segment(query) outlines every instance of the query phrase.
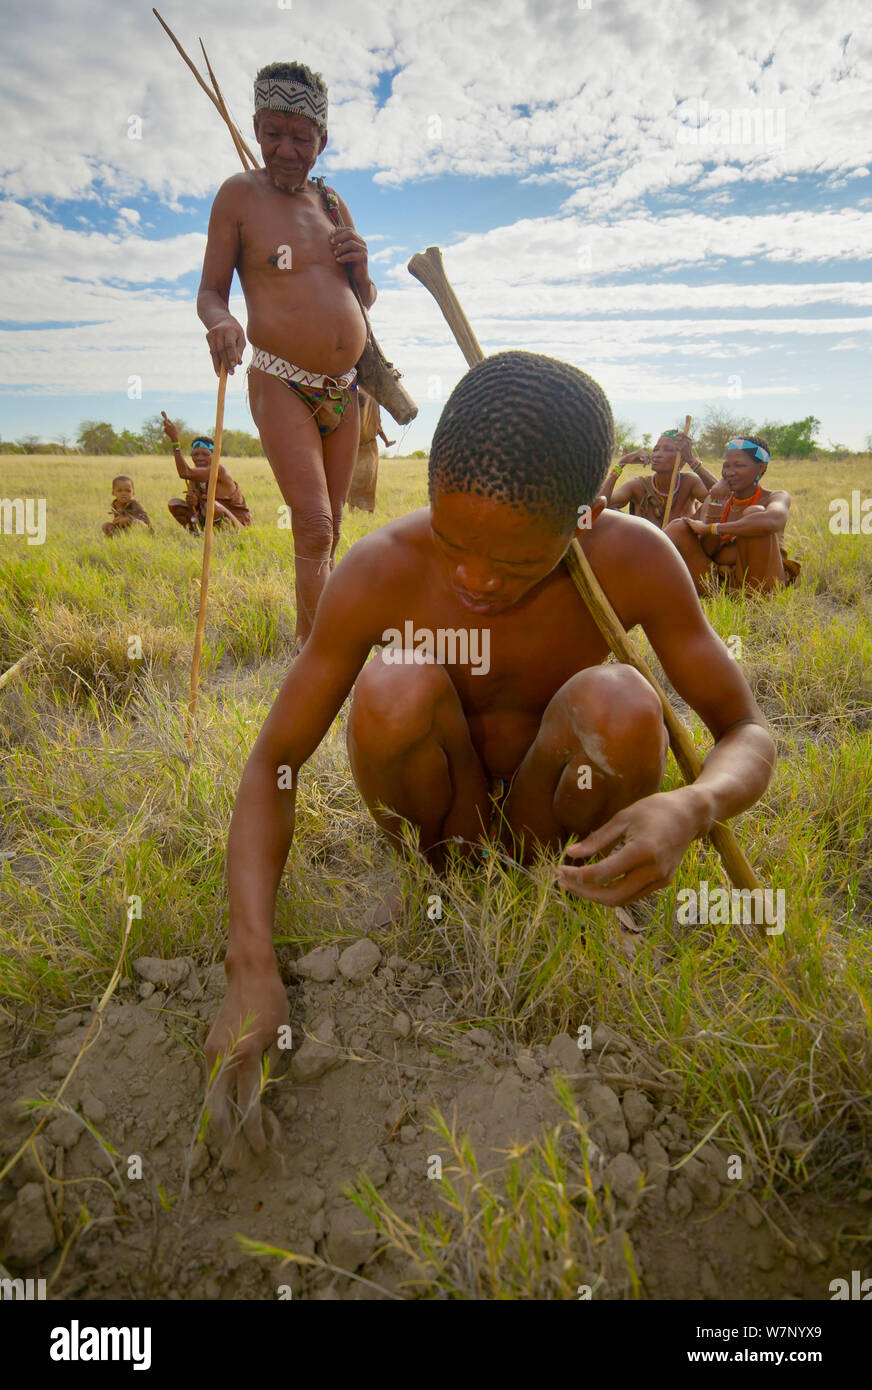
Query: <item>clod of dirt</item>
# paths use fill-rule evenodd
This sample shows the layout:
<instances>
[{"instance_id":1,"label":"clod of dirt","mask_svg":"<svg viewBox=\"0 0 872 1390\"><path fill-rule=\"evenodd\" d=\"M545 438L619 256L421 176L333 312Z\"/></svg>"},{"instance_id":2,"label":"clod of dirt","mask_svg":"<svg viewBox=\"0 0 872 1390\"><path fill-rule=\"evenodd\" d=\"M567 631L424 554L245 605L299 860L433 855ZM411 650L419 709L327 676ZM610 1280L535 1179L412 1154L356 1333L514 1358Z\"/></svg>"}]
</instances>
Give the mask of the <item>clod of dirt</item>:
<instances>
[{"instance_id":1,"label":"clod of dirt","mask_svg":"<svg viewBox=\"0 0 872 1390\"><path fill-rule=\"evenodd\" d=\"M21 1187L16 1199L9 1226L8 1239L5 1253L9 1261L17 1265L28 1266L36 1264L50 1255L57 1245L56 1233L48 1214L44 1187L41 1183L31 1182Z\"/></svg>"},{"instance_id":2,"label":"clod of dirt","mask_svg":"<svg viewBox=\"0 0 872 1390\"><path fill-rule=\"evenodd\" d=\"M66 1150L71 1150L85 1132L83 1124L75 1115L68 1113L61 1113L48 1124L45 1131L47 1139L54 1145L59 1146Z\"/></svg>"},{"instance_id":3,"label":"clod of dirt","mask_svg":"<svg viewBox=\"0 0 872 1390\"><path fill-rule=\"evenodd\" d=\"M526 1077L531 1080L538 1080L542 1073L542 1067L528 1050L520 1050L516 1057L516 1064L520 1072Z\"/></svg>"},{"instance_id":4,"label":"clod of dirt","mask_svg":"<svg viewBox=\"0 0 872 1390\"><path fill-rule=\"evenodd\" d=\"M391 1024L391 1031L397 1036L401 1038L405 1038L409 1036L411 1029L411 1020L408 1014L404 1012L400 1012L393 1017Z\"/></svg>"},{"instance_id":5,"label":"clod of dirt","mask_svg":"<svg viewBox=\"0 0 872 1390\"><path fill-rule=\"evenodd\" d=\"M596 1052L600 1052L607 1048L611 1051L624 1053L630 1051L630 1045L626 1038L604 1023L599 1021L594 1029L591 1040L592 1050Z\"/></svg>"},{"instance_id":6,"label":"clod of dirt","mask_svg":"<svg viewBox=\"0 0 872 1390\"><path fill-rule=\"evenodd\" d=\"M335 944L316 948L294 962L292 969L297 976L314 982L325 983L332 981L335 977L337 972L340 953L338 948Z\"/></svg>"},{"instance_id":7,"label":"clod of dirt","mask_svg":"<svg viewBox=\"0 0 872 1390\"><path fill-rule=\"evenodd\" d=\"M568 1033L561 1033L554 1037L545 1055L545 1065L551 1069L559 1069L571 1075L578 1073L584 1070L586 1063L585 1053L578 1047L578 1038L572 1038Z\"/></svg>"},{"instance_id":8,"label":"clod of dirt","mask_svg":"<svg viewBox=\"0 0 872 1390\"><path fill-rule=\"evenodd\" d=\"M313 1036L307 1039L295 1053L291 1065L291 1072L295 1079L301 1082L314 1081L321 1077L341 1060L341 1051L335 1039L335 1022L329 1015L323 1015L312 1027Z\"/></svg>"},{"instance_id":9,"label":"clod of dirt","mask_svg":"<svg viewBox=\"0 0 872 1390\"><path fill-rule=\"evenodd\" d=\"M679 1176L669 1186L667 1193L667 1205L671 1213L677 1217L683 1217L689 1215L693 1207L693 1196L692 1191L688 1183L684 1178Z\"/></svg>"},{"instance_id":10,"label":"clod of dirt","mask_svg":"<svg viewBox=\"0 0 872 1390\"><path fill-rule=\"evenodd\" d=\"M377 1242L377 1233L369 1226L359 1210L348 1203L330 1215L326 1244L328 1255L332 1263L351 1272L356 1271L371 1257Z\"/></svg>"},{"instance_id":11,"label":"clod of dirt","mask_svg":"<svg viewBox=\"0 0 872 1390\"><path fill-rule=\"evenodd\" d=\"M629 1204L637 1197L641 1189L643 1175L642 1170L636 1160L626 1153L619 1153L607 1164L604 1173L605 1180L619 1199Z\"/></svg>"},{"instance_id":12,"label":"clod of dirt","mask_svg":"<svg viewBox=\"0 0 872 1390\"><path fill-rule=\"evenodd\" d=\"M372 974L381 961L381 952L377 945L368 938L364 937L356 941L342 952L338 960L339 972L350 982L360 982Z\"/></svg>"},{"instance_id":13,"label":"clod of dirt","mask_svg":"<svg viewBox=\"0 0 872 1390\"><path fill-rule=\"evenodd\" d=\"M639 1139L650 1127L653 1121L655 1112L652 1104L644 1094L637 1090L632 1089L625 1092L622 1103L624 1120L631 1140Z\"/></svg>"},{"instance_id":14,"label":"clod of dirt","mask_svg":"<svg viewBox=\"0 0 872 1390\"><path fill-rule=\"evenodd\" d=\"M698 1158L694 1157L687 1160L682 1166L681 1172L685 1177L695 1198L709 1205L716 1205L720 1199L720 1187L717 1181Z\"/></svg>"},{"instance_id":15,"label":"clod of dirt","mask_svg":"<svg viewBox=\"0 0 872 1390\"><path fill-rule=\"evenodd\" d=\"M602 1133L607 1147L612 1152L627 1152L629 1148L629 1137L620 1103L614 1090L599 1081L591 1080L581 1091L582 1099L592 1118Z\"/></svg>"},{"instance_id":16,"label":"clod of dirt","mask_svg":"<svg viewBox=\"0 0 872 1390\"><path fill-rule=\"evenodd\" d=\"M643 1145L650 1184L661 1197L665 1197L668 1178L669 1158L666 1151L653 1132L649 1130L644 1136Z\"/></svg>"},{"instance_id":17,"label":"clod of dirt","mask_svg":"<svg viewBox=\"0 0 872 1390\"><path fill-rule=\"evenodd\" d=\"M143 957L134 961L134 970L141 980L161 989L176 988L186 983L193 967L193 961L188 958L165 960L158 958Z\"/></svg>"},{"instance_id":18,"label":"clod of dirt","mask_svg":"<svg viewBox=\"0 0 872 1390\"><path fill-rule=\"evenodd\" d=\"M82 1096L81 1105L82 1114L95 1125L99 1126L105 1121L107 1113L107 1106L89 1091L85 1091Z\"/></svg>"}]
</instances>

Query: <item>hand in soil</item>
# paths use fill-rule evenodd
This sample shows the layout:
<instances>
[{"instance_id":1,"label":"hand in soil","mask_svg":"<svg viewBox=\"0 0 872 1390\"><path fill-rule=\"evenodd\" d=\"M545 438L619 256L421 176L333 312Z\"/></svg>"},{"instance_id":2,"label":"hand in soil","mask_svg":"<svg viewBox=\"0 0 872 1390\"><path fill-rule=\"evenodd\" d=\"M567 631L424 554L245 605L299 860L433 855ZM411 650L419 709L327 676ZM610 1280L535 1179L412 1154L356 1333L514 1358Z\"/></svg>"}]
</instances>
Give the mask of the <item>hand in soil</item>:
<instances>
[{"instance_id":1,"label":"hand in soil","mask_svg":"<svg viewBox=\"0 0 872 1390\"><path fill-rule=\"evenodd\" d=\"M262 1056L266 1052L273 1067L280 1056L278 1045L279 1028L288 1023L288 1006L286 993L277 969L267 971L234 971L229 980L227 992L206 1042L205 1051L210 1077L220 1054L220 1067L207 1098L212 1123L222 1139L228 1139L239 1123L254 1152L261 1152L266 1146L260 1097ZM238 1121L234 1123L232 1098L235 1087Z\"/></svg>"}]
</instances>

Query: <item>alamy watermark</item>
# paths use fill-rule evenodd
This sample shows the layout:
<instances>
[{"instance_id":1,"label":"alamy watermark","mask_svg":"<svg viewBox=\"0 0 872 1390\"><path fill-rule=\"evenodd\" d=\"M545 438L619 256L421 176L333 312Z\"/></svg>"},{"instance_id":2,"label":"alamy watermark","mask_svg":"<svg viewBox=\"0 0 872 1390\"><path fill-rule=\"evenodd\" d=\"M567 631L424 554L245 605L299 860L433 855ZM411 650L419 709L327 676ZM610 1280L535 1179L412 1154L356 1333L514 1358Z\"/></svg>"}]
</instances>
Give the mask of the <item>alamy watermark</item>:
<instances>
[{"instance_id":1,"label":"alamy watermark","mask_svg":"<svg viewBox=\"0 0 872 1390\"><path fill-rule=\"evenodd\" d=\"M0 498L0 535L26 535L28 545L43 545L46 538L46 498Z\"/></svg>"},{"instance_id":2,"label":"alamy watermark","mask_svg":"<svg viewBox=\"0 0 872 1390\"><path fill-rule=\"evenodd\" d=\"M722 146L744 146L755 145L767 147L784 148L786 141L786 109L782 107L747 107L723 108L710 106L706 100L689 101L682 111L682 118L679 122L676 137L679 144Z\"/></svg>"},{"instance_id":3,"label":"alamy watermark","mask_svg":"<svg viewBox=\"0 0 872 1390\"><path fill-rule=\"evenodd\" d=\"M490 629L440 629L416 628L411 620L405 620L403 633L397 628L386 629L382 635L384 661L388 664L403 665L450 665L471 666L473 675L486 675L490 668Z\"/></svg>"},{"instance_id":4,"label":"alamy watermark","mask_svg":"<svg viewBox=\"0 0 872 1390\"><path fill-rule=\"evenodd\" d=\"M678 890L678 905L676 916L679 925L765 925L767 935L781 935L785 929L785 889L710 889L708 881L701 881L699 889L687 888Z\"/></svg>"}]
</instances>

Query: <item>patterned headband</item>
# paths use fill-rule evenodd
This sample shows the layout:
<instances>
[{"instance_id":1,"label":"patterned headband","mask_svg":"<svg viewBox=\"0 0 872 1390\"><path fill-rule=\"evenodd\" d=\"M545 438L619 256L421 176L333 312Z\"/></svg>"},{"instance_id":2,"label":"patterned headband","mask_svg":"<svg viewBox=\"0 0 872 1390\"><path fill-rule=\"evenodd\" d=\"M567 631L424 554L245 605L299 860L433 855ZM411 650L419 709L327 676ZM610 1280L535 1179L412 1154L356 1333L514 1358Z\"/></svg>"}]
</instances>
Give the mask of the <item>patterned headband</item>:
<instances>
[{"instance_id":1,"label":"patterned headband","mask_svg":"<svg viewBox=\"0 0 872 1390\"><path fill-rule=\"evenodd\" d=\"M266 109L303 115L309 118L322 130L326 129L328 104L326 93L319 93L303 83L286 78L271 77L256 80L254 86L254 112Z\"/></svg>"},{"instance_id":2,"label":"patterned headband","mask_svg":"<svg viewBox=\"0 0 872 1390\"><path fill-rule=\"evenodd\" d=\"M739 438L734 438L729 441L727 445L727 450L741 450L750 453L760 461L767 464L770 460L770 453L750 440Z\"/></svg>"},{"instance_id":3,"label":"patterned headband","mask_svg":"<svg viewBox=\"0 0 872 1390\"><path fill-rule=\"evenodd\" d=\"M213 442L205 438L195 438L190 445L192 449L198 446L201 446L211 451L215 448Z\"/></svg>"}]
</instances>

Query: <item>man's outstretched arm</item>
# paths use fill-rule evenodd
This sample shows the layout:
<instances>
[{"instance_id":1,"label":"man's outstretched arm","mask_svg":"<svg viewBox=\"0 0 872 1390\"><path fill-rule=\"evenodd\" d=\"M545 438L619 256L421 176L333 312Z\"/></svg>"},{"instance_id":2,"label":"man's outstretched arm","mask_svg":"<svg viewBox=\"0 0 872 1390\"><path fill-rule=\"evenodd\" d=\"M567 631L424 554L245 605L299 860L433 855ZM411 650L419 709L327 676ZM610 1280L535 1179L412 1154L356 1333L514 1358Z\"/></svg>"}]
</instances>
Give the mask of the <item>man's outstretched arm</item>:
<instances>
[{"instance_id":1,"label":"man's outstretched arm","mask_svg":"<svg viewBox=\"0 0 872 1390\"><path fill-rule=\"evenodd\" d=\"M325 736L348 694L373 642L360 594L366 588L358 557L351 553L336 570L321 596L312 635L287 675L246 764L235 801L228 842L229 938L226 959L227 993L206 1042L206 1056L210 1071L219 1055L234 1057L233 1065L222 1072L210 1095L210 1109L220 1129L228 1130L231 1092L235 1081L245 1130L254 1149L265 1145L259 1101L261 1059L264 1052L275 1053L279 1026L287 1022L287 1004L272 942L276 898L294 830L297 774Z\"/></svg>"}]
</instances>

